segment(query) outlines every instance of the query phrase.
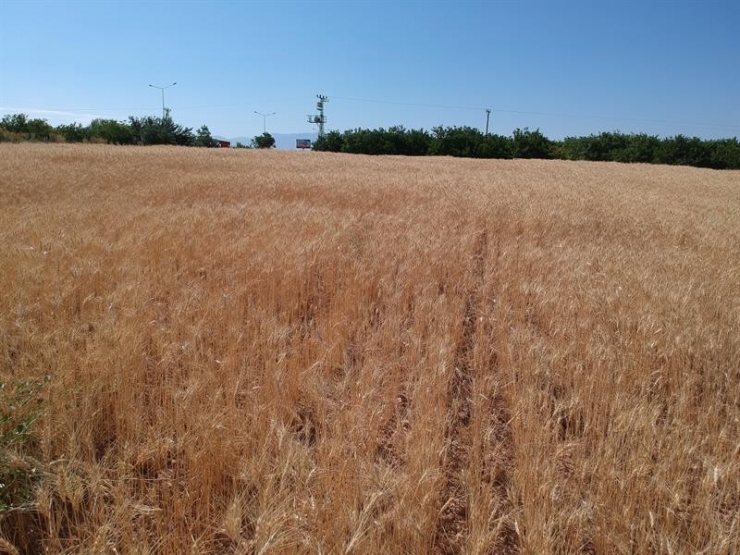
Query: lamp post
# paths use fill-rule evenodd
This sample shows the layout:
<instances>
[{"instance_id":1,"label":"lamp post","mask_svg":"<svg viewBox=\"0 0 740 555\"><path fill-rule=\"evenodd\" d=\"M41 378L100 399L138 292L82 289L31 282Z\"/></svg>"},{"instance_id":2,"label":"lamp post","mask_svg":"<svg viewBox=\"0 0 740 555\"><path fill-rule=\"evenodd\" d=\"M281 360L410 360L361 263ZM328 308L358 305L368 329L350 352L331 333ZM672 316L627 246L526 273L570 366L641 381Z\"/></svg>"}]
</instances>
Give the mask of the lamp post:
<instances>
[{"instance_id":1,"label":"lamp post","mask_svg":"<svg viewBox=\"0 0 740 555\"><path fill-rule=\"evenodd\" d=\"M265 114L257 111L254 111L254 113L262 116L263 118L263 134L266 133L266 118L268 117L277 114L274 112Z\"/></svg>"},{"instance_id":2,"label":"lamp post","mask_svg":"<svg viewBox=\"0 0 740 555\"><path fill-rule=\"evenodd\" d=\"M162 120L166 119L165 118L165 98L164 93L165 89L169 88L177 84L178 83L174 82L172 84L165 86L158 86L150 84L149 85L150 87L161 90L162 94Z\"/></svg>"}]
</instances>

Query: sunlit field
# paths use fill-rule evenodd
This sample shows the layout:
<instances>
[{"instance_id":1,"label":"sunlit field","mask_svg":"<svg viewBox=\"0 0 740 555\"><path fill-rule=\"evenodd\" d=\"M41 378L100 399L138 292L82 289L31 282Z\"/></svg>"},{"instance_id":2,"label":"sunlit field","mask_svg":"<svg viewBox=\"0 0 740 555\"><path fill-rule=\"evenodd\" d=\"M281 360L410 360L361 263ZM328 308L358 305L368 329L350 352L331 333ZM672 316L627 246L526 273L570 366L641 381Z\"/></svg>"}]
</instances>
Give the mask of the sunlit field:
<instances>
[{"instance_id":1,"label":"sunlit field","mask_svg":"<svg viewBox=\"0 0 740 555\"><path fill-rule=\"evenodd\" d=\"M0 159L0 553L131 554L519 554L740 553L740 172L604 163L380 157L222 149L2 144Z\"/></svg>"}]
</instances>

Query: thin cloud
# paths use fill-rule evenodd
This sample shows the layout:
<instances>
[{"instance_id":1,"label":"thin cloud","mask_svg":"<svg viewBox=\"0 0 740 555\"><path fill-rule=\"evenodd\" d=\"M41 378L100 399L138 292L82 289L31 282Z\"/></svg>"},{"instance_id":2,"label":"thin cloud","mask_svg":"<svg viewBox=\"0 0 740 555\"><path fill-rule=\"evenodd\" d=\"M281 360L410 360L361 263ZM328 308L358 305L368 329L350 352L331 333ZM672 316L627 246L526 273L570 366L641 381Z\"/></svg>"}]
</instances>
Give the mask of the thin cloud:
<instances>
[{"instance_id":1,"label":"thin cloud","mask_svg":"<svg viewBox=\"0 0 740 555\"><path fill-rule=\"evenodd\" d=\"M110 117L105 115L58 110L43 109L39 108L17 107L0 107L0 112L15 113L22 113L32 115L45 115L69 118L75 118L75 120L91 121L91 120L100 118L104 119Z\"/></svg>"}]
</instances>

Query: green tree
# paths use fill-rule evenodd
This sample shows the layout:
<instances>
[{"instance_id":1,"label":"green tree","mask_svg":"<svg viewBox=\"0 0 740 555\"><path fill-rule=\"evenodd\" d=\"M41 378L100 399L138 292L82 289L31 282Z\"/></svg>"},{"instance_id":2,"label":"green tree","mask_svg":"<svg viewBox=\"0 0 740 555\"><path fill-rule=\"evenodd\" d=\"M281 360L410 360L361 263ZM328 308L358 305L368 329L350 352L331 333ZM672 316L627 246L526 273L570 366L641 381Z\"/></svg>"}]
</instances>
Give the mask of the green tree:
<instances>
[{"instance_id":1,"label":"green tree","mask_svg":"<svg viewBox=\"0 0 740 555\"><path fill-rule=\"evenodd\" d=\"M629 136L629 144L618 159L618 161L636 163L653 163L655 159L655 155L660 146L660 139L656 136L649 136L645 134L633 134Z\"/></svg>"},{"instance_id":2,"label":"green tree","mask_svg":"<svg viewBox=\"0 0 740 555\"><path fill-rule=\"evenodd\" d=\"M486 140L486 136L479 130L468 126L454 127L447 127L437 126L432 129L432 137L428 151L430 155L443 156L466 157L483 157L486 150L484 144Z\"/></svg>"},{"instance_id":3,"label":"green tree","mask_svg":"<svg viewBox=\"0 0 740 555\"><path fill-rule=\"evenodd\" d=\"M252 147L262 149L269 149L275 147L275 140L269 132L265 132L261 135L255 136L252 142Z\"/></svg>"},{"instance_id":4,"label":"green tree","mask_svg":"<svg viewBox=\"0 0 740 555\"><path fill-rule=\"evenodd\" d=\"M90 138L95 138L103 140L109 144L133 144L135 138L130 125L124 122L120 122L112 119L95 119L90 123L89 130L89 134Z\"/></svg>"},{"instance_id":5,"label":"green tree","mask_svg":"<svg viewBox=\"0 0 740 555\"><path fill-rule=\"evenodd\" d=\"M737 138L716 140L710 142L711 158L711 167L718 169L740 169L740 143Z\"/></svg>"},{"instance_id":6,"label":"green tree","mask_svg":"<svg viewBox=\"0 0 740 555\"><path fill-rule=\"evenodd\" d=\"M680 134L673 137L670 137L663 140L656 154L656 161L660 163L675 165L680 165L700 167L711 167L712 159L711 144L696 137L690 138Z\"/></svg>"},{"instance_id":7,"label":"green tree","mask_svg":"<svg viewBox=\"0 0 740 555\"><path fill-rule=\"evenodd\" d=\"M55 133L63 137L66 142L82 142L88 140L90 137L90 129L78 123L74 123L70 124L66 124L58 125L55 129Z\"/></svg>"},{"instance_id":8,"label":"green tree","mask_svg":"<svg viewBox=\"0 0 740 555\"><path fill-rule=\"evenodd\" d=\"M0 121L0 128L13 134L17 134L15 140L47 141L51 139L54 134L54 128L44 119L35 118L30 120L26 114L6 114Z\"/></svg>"},{"instance_id":9,"label":"green tree","mask_svg":"<svg viewBox=\"0 0 740 555\"><path fill-rule=\"evenodd\" d=\"M480 158L485 158L508 159L512 158L513 142L511 138L495 134L483 135L479 145L477 145L475 152L475 157Z\"/></svg>"},{"instance_id":10,"label":"green tree","mask_svg":"<svg viewBox=\"0 0 740 555\"><path fill-rule=\"evenodd\" d=\"M388 154L396 154L393 143L389 139L385 130L381 128L376 130L364 129L358 128L358 129L345 131L343 137L342 152L357 154L371 154L375 155Z\"/></svg>"},{"instance_id":11,"label":"green tree","mask_svg":"<svg viewBox=\"0 0 740 555\"><path fill-rule=\"evenodd\" d=\"M14 133L28 133L28 116L25 114L5 114L0 121L0 127Z\"/></svg>"},{"instance_id":12,"label":"green tree","mask_svg":"<svg viewBox=\"0 0 740 555\"><path fill-rule=\"evenodd\" d=\"M28 121L28 132L31 140L43 140L47 141L51 139L54 131L53 127L44 119L35 118Z\"/></svg>"},{"instance_id":13,"label":"green tree","mask_svg":"<svg viewBox=\"0 0 740 555\"><path fill-rule=\"evenodd\" d=\"M159 118L150 116L142 118L129 117L129 122L134 138L135 143L143 145L168 145L191 146L195 144L195 137L191 128L187 128L175 123L167 114L165 118Z\"/></svg>"},{"instance_id":14,"label":"green tree","mask_svg":"<svg viewBox=\"0 0 740 555\"><path fill-rule=\"evenodd\" d=\"M431 137L425 130L422 129L418 130L406 130L403 136L403 147L399 154L418 156L427 155L431 142Z\"/></svg>"},{"instance_id":15,"label":"green tree","mask_svg":"<svg viewBox=\"0 0 740 555\"><path fill-rule=\"evenodd\" d=\"M531 131L526 127L522 129L517 128L513 133L513 156L516 158L529 158L548 159L552 157L550 140L542 134L539 130Z\"/></svg>"},{"instance_id":16,"label":"green tree","mask_svg":"<svg viewBox=\"0 0 740 555\"><path fill-rule=\"evenodd\" d=\"M333 130L326 133L321 137L317 138L318 139L312 143L312 150L318 151L339 152L343 151L344 136L339 131Z\"/></svg>"},{"instance_id":17,"label":"green tree","mask_svg":"<svg viewBox=\"0 0 740 555\"><path fill-rule=\"evenodd\" d=\"M196 131L195 142L195 146L200 147L216 147L216 142L211 135L209 128L205 124Z\"/></svg>"}]
</instances>

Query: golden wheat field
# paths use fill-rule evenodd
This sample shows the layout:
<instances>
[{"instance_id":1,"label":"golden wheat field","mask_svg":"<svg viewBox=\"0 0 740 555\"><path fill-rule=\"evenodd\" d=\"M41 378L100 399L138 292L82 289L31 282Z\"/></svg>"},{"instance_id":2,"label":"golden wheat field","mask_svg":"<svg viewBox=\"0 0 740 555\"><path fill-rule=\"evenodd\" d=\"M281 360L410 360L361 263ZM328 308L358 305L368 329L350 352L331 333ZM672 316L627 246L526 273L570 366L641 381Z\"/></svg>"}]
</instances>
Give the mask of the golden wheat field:
<instances>
[{"instance_id":1,"label":"golden wheat field","mask_svg":"<svg viewBox=\"0 0 740 555\"><path fill-rule=\"evenodd\" d=\"M602 163L382 157L244 150L25 144L0 146L0 553L131 554L625 554L740 553L740 172Z\"/></svg>"}]
</instances>

